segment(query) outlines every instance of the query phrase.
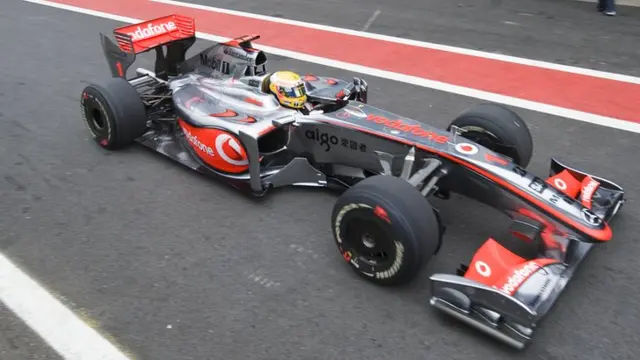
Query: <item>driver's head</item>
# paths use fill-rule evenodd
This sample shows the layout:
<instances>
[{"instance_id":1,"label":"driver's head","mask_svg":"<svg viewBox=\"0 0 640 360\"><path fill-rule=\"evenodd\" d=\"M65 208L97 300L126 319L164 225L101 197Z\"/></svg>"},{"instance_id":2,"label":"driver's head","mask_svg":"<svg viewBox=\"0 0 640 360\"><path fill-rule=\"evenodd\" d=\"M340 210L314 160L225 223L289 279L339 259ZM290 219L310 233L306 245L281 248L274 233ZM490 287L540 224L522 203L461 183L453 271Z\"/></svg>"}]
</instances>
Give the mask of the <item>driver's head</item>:
<instances>
[{"instance_id":1,"label":"driver's head","mask_svg":"<svg viewBox=\"0 0 640 360\"><path fill-rule=\"evenodd\" d=\"M304 83L298 74L290 71L279 71L270 76L270 80L269 89L276 97L280 103L282 105L290 108L299 109L303 107L307 99Z\"/></svg>"}]
</instances>

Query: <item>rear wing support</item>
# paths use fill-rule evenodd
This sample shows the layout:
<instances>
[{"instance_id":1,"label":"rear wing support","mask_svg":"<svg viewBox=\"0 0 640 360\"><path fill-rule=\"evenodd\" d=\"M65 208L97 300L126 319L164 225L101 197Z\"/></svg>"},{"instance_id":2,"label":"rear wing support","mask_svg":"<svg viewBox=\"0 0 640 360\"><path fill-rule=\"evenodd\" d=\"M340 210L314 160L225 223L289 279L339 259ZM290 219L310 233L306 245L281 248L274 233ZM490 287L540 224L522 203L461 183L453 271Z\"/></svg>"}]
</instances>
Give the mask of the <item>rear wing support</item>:
<instances>
[{"instance_id":1,"label":"rear wing support","mask_svg":"<svg viewBox=\"0 0 640 360\"><path fill-rule=\"evenodd\" d=\"M111 72L113 77L127 78L127 71L135 61L138 54L155 50L156 56L154 70L157 77L163 80L167 80L169 76L179 76L179 64L185 61L186 53L195 42L195 19L174 14L115 29L114 32L115 42L106 35L101 33L101 44Z\"/></svg>"}]
</instances>

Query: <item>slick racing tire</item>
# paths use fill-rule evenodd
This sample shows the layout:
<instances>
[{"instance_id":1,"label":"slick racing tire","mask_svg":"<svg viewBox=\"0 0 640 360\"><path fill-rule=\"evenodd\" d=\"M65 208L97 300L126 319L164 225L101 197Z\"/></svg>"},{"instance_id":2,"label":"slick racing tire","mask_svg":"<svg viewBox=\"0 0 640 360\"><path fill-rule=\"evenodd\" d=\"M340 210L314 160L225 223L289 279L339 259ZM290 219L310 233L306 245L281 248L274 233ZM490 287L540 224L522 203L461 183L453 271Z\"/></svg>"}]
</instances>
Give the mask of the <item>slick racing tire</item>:
<instances>
[{"instance_id":1,"label":"slick racing tire","mask_svg":"<svg viewBox=\"0 0 640 360\"><path fill-rule=\"evenodd\" d=\"M533 140L530 132L526 124L519 115L507 108L496 104L488 103L484 103L476 106L458 116L451 124L465 130L461 135L466 138L487 148L510 158L519 166L526 168L530 161L533 153Z\"/></svg>"},{"instance_id":2,"label":"slick racing tire","mask_svg":"<svg viewBox=\"0 0 640 360\"><path fill-rule=\"evenodd\" d=\"M332 222L333 234L340 253L355 272L378 285L401 285L411 282L439 248L441 236L439 222L434 210L426 199L407 181L393 176L379 175L365 179L343 193L337 200L332 213Z\"/></svg>"},{"instance_id":3,"label":"slick racing tire","mask_svg":"<svg viewBox=\"0 0 640 360\"><path fill-rule=\"evenodd\" d=\"M113 150L122 148L133 143L135 139L143 135L146 129L146 110L136 89L124 78L115 77L107 80L100 84L92 84L84 88L81 97L81 109L83 120L94 140L102 147Z\"/></svg>"}]
</instances>

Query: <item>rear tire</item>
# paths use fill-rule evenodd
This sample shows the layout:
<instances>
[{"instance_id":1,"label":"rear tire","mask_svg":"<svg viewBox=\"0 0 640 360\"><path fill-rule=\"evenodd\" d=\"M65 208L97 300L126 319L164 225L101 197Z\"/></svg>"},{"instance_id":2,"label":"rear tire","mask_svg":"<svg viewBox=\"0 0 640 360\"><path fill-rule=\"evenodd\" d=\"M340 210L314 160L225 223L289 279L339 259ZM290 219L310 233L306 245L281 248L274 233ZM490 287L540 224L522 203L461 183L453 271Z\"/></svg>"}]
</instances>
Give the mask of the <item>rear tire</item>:
<instances>
[{"instance_id":1,"label":"rear tire","mask_svg":"<svg viewBox=\"0 0 640 360\"><path fill-rule=\"evenodd\" d=\"M524 168L529 165L533 152L533 140L527 125L518 114L503 106L490 103L484 103L476 106L458 116L451 124L456 126L466 131L460 135L491 150L511 158L515 163Z\"/></svg>"},{"instance_id":2,"label":"rear tire","mask_svg":"<svg viewBox=\"0 0 640 360\"><path fill-rule=\"evenodd\" d=\"M145 108L136 89L124 78L115 77L107 80L100 84L92 84L84 88L81 97L81 111L85 124L93 138L100 146L112 150L119 149L131 144L146 131L146 125L147 121Z\"/></svg>"},{"instance_id":3,"label":"rear tire","mask_svg":"<svg viewBox=\"0 0 640 360\"><path fill-rule=\"evenodd\" d=\"M434 210L426 199L407 181L396 177L379 175L365 179L346 191L338 199L332 212L332 225L334 238L341 254L356 273L373 282L382 285L401 285L409 282L417 276L422 268L436 252L440 244L440 226Z\"/></svg>"}]
</instances>

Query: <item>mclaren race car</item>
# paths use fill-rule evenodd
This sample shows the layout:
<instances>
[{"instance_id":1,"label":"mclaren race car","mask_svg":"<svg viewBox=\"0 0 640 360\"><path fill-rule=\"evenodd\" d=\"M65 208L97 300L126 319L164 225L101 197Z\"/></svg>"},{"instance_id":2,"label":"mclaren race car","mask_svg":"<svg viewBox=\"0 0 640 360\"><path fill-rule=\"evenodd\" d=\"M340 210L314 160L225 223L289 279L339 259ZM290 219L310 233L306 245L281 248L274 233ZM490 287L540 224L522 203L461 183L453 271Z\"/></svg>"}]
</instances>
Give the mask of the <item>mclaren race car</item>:
<instances>
[{"instance_id":1,"label":"mclaren race car","mask_svg":"<svg viewBox=\"0 0 640 360\"><path fill-rule=\"evenodd\" d=\"M307 106L299 109L283 106L269 90L266 54L251 45L259 36L250 35L214 44L187 59L186 53L195 42L195 20L181 15L172 15L113 30L115 39L100 33L102 44L112 76L100 83L87 86L81 93L81 114L91 135L100 146L114 150L137 142L198 172L212 176L248 194L261 197L271 189L290 185L339 189L332 215L331 227L339 253L354 271L375 284L394 285L410 282L440 248L445 229L429 197L448 199L451 193L461 194L499 210L510 218L510 234L530 244L536 254L527 256L510 249L497 239L489 238L465 264L447 274L434 274L429 278L432 288L431 305L521 350L530 342L537 324L551 308L592 246L612 240L611 221L624 203L624 189L610 181L551 160L548 176L540 177L526 170L533 153L533 140L525 122L514 112L502 106L483 103L457 116L445 130L371 106L367 102L367 82L357 77L349 81L313 75L302 76ZM138 69L133 77L126 74L139 53L155 51L155 69Z\"/></svg>"}]
</instances>

